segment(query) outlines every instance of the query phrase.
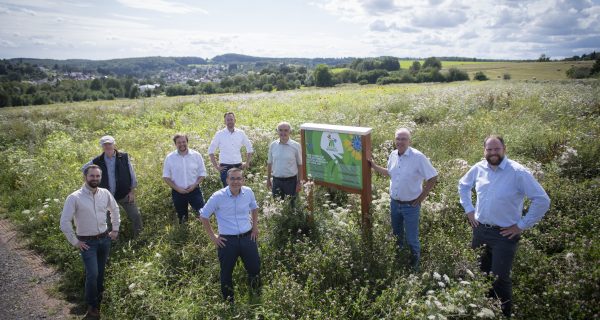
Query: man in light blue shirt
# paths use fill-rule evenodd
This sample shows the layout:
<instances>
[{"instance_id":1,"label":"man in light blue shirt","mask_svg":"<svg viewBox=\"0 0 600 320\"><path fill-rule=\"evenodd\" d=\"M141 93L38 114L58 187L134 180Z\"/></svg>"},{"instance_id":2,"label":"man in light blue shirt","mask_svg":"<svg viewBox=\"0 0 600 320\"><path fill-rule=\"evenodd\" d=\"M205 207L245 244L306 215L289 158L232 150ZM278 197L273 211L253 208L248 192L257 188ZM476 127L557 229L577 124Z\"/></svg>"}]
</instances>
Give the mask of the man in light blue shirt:
<instances>
[{"instance_id":1,"label":"man in light blue shirt","mask_svg":"<svg viewBox=\"0 0 600 320\"><path fill-rule=\"evenodd\" d=\"M549 208L550 202L548 195L527 169L518 163L505 157L506 148L502 136L492 135L486 138L484 142L484 153L485 159L476 164L460 179L458 187L460 202L464 209L470 224L473 228L472 248L484 247L480 263L481 270L487 273L491 272L497 277L490 292L491 296L500 298L504 315L510 318L512 306L512 283L510 274L520 235L525 230L530 228L542 219ZM532 201L527 214L522 216L525 196ZM471 191L474 186L477 196L477 201L474 208L471 198Z\"/></svg>"},{"instance_id":2,"label":"man in light blue shirt","mask_svg":"<svg viewBox=\"0 0 600 320\"><path fill-rule=\"evenodd\" d=\"M232 276L238 257L241 257L248 275L248 280L253 292L257 292L260 285L260 262L256 240L258 236L258 208L253 191L249 188L244 186L243 171L238 168L232 168L227 171L227 182L228 186L215 192L209 199L204 207L199 210L199 218L210 239L217 247L220 266L220 272L221 288L224 300L234 302L234 293ZM214 212L218 227L218 233L214 233L209 219Z\"/></svg>"}]
</instances>

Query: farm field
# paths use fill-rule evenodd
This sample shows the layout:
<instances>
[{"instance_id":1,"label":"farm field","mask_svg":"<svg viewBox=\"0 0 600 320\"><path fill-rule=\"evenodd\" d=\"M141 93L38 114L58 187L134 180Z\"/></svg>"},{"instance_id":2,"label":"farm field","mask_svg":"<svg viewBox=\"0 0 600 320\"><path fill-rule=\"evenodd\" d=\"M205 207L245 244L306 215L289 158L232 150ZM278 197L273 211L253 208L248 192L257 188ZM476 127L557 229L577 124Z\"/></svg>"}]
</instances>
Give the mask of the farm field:
<instances>
[{"instance_id":1,"label":"farm field","mask_svg":"<svg viewBox=\"0 0 600 320\"><path fill-rule=\"evenodd\" d=\"M467 72L472 80L476 72L481 71L485 73L490 80L501 80L505 73L510 74L513 80L542 80L567 80L566 71L573 66L584 66L591 67L595 61L567 61L545 62L492 62L470 61L442 61L443 70L454 67ZM413 61L401 60L400 63L402 69L407 69L411 66Z\"/></svg>"},{"instance_id":2,"label":"farm field","mask_svg":"<svg viewBox=\"0 0 600 320\"><path fill-rule=\"evenodd\" d=\"M130 153L138 178L137 200L146 226L140 237L131 240L131 226L125 214L119 242L114 242L107 272L103 316L109 319L415 319L502 318L498 303L485 297L491 280L478 272L477 252L470 249L471 232L458 201L457 180L483 156L482 140L487 134L497 133L505 136L508 157L530 168L550 196L553 206L540 223L522 236L513 271L515 319L587 319L600 317L600 83L596 81L515 81L532 77L522 63L482 63L455 65L471 74L482 69L492 80L508 71L514 80L375 86L346 85L333 88L262 93L153 98L0 109L0 217L11 219L31 242L31 246L62 271L65 279L58 291L68 299L83 303L83 268L79 256L59 230L59 219L65 197L82 185L81 165L101 152L97 140L106 133L115 136L118 149ZM269 143L276 139L275 125L285 119L295 128L306 122L372 127L373 158L383 165L394 146L392 142L395 129L405 126L413 130L413 146L428 156L439 173L439 183L422 206L420 227L422 251L421 270L414 274L404 267L405 255L396 253L390 226L388 179L374 174L373 226L372 243L363 240L360 224L359 197L314 186L314 222L307 223L305 208L296 213L272 198L266 188L266 156ZM186 227L177 226L168 186L161 179L163 157L175 148L170 138L178 131L190 134L190 148L200 151L208 164L207 148L215 131L223 127L223 112L235 111L238 127L246 131L256 148L252 166L246 174L246 184L256 192L259 208L262 296L250 297L241 263L235 269L236 303L233 307L221 301L217 252L198 221L190 221ZM537 80L562 79L569 64L533 62ZM207 165L208 178L200 185L206 198L220 187L220 181L212 166ZM305 207L308 203L303 191L299 202ZM294 131L292 137L299 141L299 131Z\"/></svg>"}]
</instances>

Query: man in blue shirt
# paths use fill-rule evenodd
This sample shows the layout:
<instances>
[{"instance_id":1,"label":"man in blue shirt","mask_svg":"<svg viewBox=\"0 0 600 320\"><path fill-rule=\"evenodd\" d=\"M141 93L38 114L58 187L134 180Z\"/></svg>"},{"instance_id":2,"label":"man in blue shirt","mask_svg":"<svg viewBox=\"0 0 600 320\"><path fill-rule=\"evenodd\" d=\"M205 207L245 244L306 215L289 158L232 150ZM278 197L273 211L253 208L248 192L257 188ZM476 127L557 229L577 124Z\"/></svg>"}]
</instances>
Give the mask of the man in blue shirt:
<instances>
[{"instance_id":1,"label":"man in blue shirt","mask_svg":"<svg viewBox=\"0 0 600 320\"><path fill-rule=\"evenodd\" d=\"M237 259L241 257L248 275L249 285L255 293L260 285L260 262L256 240L258 236L258 208L254 194L250 188L243 186L244 181L242 169L232 168L227 171L227 182L228 186L215 192L209 199L204 207L199 210L199 218L211 241L217 246L220 269L221 288L224 300L234 302L234 293L232 276ZM218 227L218 233L214 233L209 218L214 212Z\"/></svg>"},{"instance_id":2,"label":"man in blue shirt","mask_svg":"<svg viewBox=\"0 0 600 320\"><path fill-rule=\"evenodd\" d=\"M497 277L490 292L491 296L500 298L504 315L510 318L512 306L512 283L510 274L520 235L526 229L530 228L542 219L549 208L550 202L548 195L527 169L518 163L505 157L506 148L502 136L490 135L484 141L484 153L485 159L476 164L460 179L458 187L461 202L473 231L472 248L484 247L480 262L480 269L487 273L491 272ZM527 214L522 216L525 196L532 201ZM477 196L476 207L472 204L471 191L474 186Z\"/></svg>"}]
</instances>

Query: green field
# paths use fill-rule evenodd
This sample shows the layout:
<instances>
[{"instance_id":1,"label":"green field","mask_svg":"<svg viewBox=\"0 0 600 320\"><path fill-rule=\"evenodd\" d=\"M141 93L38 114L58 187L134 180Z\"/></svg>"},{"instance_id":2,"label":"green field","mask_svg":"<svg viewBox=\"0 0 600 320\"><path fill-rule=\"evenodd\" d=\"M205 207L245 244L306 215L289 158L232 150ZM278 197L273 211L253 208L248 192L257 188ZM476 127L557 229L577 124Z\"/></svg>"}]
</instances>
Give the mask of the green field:
<instances>
[{"instance_id":1,"label":"green field","mask_svg":"<svg viewBox=\"0 0 600 320\"><path fill-rule=\"evenodd\" d=\"M470 249L471 231L458 203L457 180L483 156L482 139L490 132L505 135L508 156L529 168L548 192L553 204L545 218L522 238L513 269L515 319L590 319L600 316L600 105L600 85L597 81L500 81L374 86L349 85L326 89L309 89L268 93L236 94L90 102L59 105L0 109L0 216L14 221L36 250L62 271L64 280L58 292L82 304L83 273L81 259L59 230L59 219L65 197L82 185L81 165L100 152L98 138L109 133L116 138L118 148L131 154L139 182L137 198L146 227L139 239L131 240L131 227L125 216L120 241L114 244L107 273L103 317L110 319L441 319L500 318L499 304L485 297L491 280L477 272L477 253ZM421 209L422 265L417 275L404 268L405 254L396 255L389 221L389 180L376 175L373 180L373 242L363 241L360 225L360 198L337 191L315 188L314 223L306 222L306 210L296 214L271 198L265 184L266 155L269 143L276 138L275 125L285 119L295 128L306 122L372 127L373 158L382 165L393 148L393 131L402 126L413 129L413 146L427 154L439 172L439 182ZM161 178L164 155L175 149L170 138L178 131L190 134L190 146L201 153L208 164L207 147L215 131L221 127L224 111L235 111L238 125L247 132L255 147L254 164L246 174L247 184L256 192L260 208L260 241L263 286L261 298L249 298L243 267L239 264L234 272L236 303L234 307L221 302L216 251L197 220L185 227L178 227L168 188ZM567 64L475 63L457 67L473 72L484 65L491 79L505 70L521 70L523 79L531 78L526 66L535 66L537 80L545 79L537 67L548 66L548 75ZM219 188L218 174L208 165L208 176L201 186L206 197ZM299 203L305 207L308 201L302 193ZM521 73L511 72L513 79L520 79Z\"/></svg>"},{"instance_id":2,"label":"green field","mask_svg":"<svg viewBox=\"0 0 600 320\"><path fill-rule=\"evenodd\" d=\"M566 71L573 66L584 66L591 67L595 61L567 61L545 62L503 62L455 61L442 61L443 70L453 67L467 72L472 80L474 75L478 71L484 72L490 80L501 80L504 74L507 73L511 75L511 79L516 80L560 80L567 79ZM401 60L400 63L402 69L407 69L411 66L413 61Z\"/></svg>"}]
</instances>

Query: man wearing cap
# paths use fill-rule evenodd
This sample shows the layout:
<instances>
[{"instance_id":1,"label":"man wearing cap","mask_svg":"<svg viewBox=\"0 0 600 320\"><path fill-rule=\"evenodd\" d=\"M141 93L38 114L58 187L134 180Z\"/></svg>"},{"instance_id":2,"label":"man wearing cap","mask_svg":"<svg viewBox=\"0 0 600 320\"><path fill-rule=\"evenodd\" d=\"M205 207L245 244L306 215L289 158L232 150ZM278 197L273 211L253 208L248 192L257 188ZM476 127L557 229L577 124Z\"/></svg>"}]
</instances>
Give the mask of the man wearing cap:
<instances>
[{"instance_id":1,"label":"man wearing cap","mask_svg":"<svg viewBox=\"0 0 600 320\"><path fill-rule=\"evenodd\" d=\"M234 167L239 168L246 169L250 167L250 163L253 152L252 144L244 132L244 131L235 128L235 124L236 120L233 112L226 112L224 118L226 128L217 131L209 146L208 151L211 162L214 168L220 172L220 176L223 186L227 186L226 178L228 170ZM242 158L240 150L243 145L246 149L246 162L242 162ZM219 162L217 162L214 153L219 148Z\"/></svg>"},{"instance_id":2,"label":"man wearing cap","mask_svg":"<svg viewBox=\"0 0 600 320\"><path fill-rule=\"evenodd\" d=\"M277 131L280 139L272 142L269 147L267 163L267 187L272 190L273 197L279 196L283 199L286 195L293 197L301 190L301 181L298 176L302 171L302 164L301 147L299 143L291 139L290 140L291 126L288 122L282 122L277 125Z\"/></svg>"},{"instance_id":3,"label":"man wearing cap","mask_svg":"<svg viewBox=\"0 0 600 320\"><path fill-rule=\"evenodd\" d=\"M100 138L100 145L104 152L91 160L83 166L82 170L92 164L99 166L102 171L102 177L99 187L108 189L126 213L133 226L133 236L136 237L142 231L143 225L140 213L135 201L135 189L137 186L137 181L135 173L128 154L117 150L115 140L112 136L107 135Z\"/></svg>"},{"instance_id":4,"label":"man wearing cap","mask_svg":"<svg viewBox=\"0 0 600 320\"><path fill-rule=\"evenodd\" d=\"M226 301L233 302L234 298L234 292L232 276L238 257L241 257L248 275L248 281L253 293L258 291L260 284L260 261L257 244L258 232L258 208L253 191L244 185L243 171L238 168L231 168L227 174L227 180L228 186L215 192L209 199L206 204L199 212L199 217L207 234L217 248L220 265L220 273L221 289L223 297ZM213 212L216 218L218 227L218 233L214 233L209 219Z\"/></svg>"},{"instance_id":5,"label":"man wearing cap","mask_svg":"<svg viewBox=\"0 0 600 320\"><path fill-rule=\"evenodd\" d=\"M106 189L99 187L102 175L102 171L99 166L93 164L84 168L84 185L78 190L69 195L66 199L60 220L60 228L70 243L80 250L85 270L85 297L88 307L88 316L97 318L104 288L104 272L110 249L111 241L117 239L120 223L119 208L112 194ZM106 215L109 211L112 225L112 232L108 230ZM74 220L77 231L73 230L72 220Z\"/></svg>"},{"instance_id":6,"label":"man wearing cap","mask_svg":"<svg viewBox=\"0 0 600 320\"><path fill-rule=\"evenodd\" d=\"M420 211L421 202L425 199L437 181L437 172L427 157L419 151L411 147L411 132L404 127L395 132L396 149L391 152L388 159L387 168L379 167L372 159L368 159L373 169L383 175L390 176L391 220L393 233L397 238L398 247L402 249L406 240L411 252L410 265L414 271L418 270L420 257L419 227Z\"/></svg>"},{"instance_id":7,"label":"man wearing cap","mask_svg":"<svg viewBox=\"0 0 600 320\"><path fill-rule=\"evenodd\" d=\"M179 223L182 224L188 220L188 207L190 204L196 212L204 206L203 196L199 186L206 176L206 171L203 159L200 153L192 149L188 149L188 136L184 134L179 133L172 137L177 149L166 156L163 169L163 180L172 188L172 198L178 217Z\"/></svg>"}]
</instances>

